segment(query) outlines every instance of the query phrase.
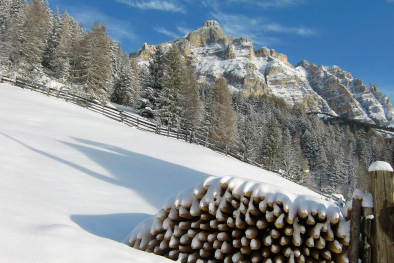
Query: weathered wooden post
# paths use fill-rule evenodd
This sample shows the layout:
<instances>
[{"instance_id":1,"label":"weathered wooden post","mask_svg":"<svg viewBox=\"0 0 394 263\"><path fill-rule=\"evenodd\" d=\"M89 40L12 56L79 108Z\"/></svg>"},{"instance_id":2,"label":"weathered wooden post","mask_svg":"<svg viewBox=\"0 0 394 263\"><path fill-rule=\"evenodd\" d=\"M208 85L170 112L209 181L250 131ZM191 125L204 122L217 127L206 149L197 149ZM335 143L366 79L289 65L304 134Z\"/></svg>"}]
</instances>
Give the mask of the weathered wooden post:
<instances>
[{"instance_id":1,"label":"weathered wooden post","mask_svg":"<svg viewBox=\"0 0 394 263\"><path fill-rule=\"evenodd\" d=\"M122 124L124 122L123 113L122 115L122 110L119 111L119 112Z\"/></svg>"},{"instance_id":2,"label":"weathered wooden post","mask_svg":"<svg viewBox=\"0 0 394 263\"><path fill-rule=\"evenodd\" d=\"M394 194L394 173L392 167L387 162L375 162L369 167L370 187L370 191L373 195L374 203L373 213L374 219L372 222L371 242L372 250L372 262L381 263L379 262L385 263L394 262Z\"/></svg>"},{"instance_id":3,"label":"weathered wooden post","mask_svg":"<svg viewBox=\"0 0 394 263\"><path fill-rule=\"evenodd\" d=\"M353 195L352 203L351 216L350 241L349 252L348 250L349 256L349 263L358 263L360 243L361 221L361 213L362 195L355 194L359 191L361 192L361 190L357 189Z\"/></svg>"}]
</instances>

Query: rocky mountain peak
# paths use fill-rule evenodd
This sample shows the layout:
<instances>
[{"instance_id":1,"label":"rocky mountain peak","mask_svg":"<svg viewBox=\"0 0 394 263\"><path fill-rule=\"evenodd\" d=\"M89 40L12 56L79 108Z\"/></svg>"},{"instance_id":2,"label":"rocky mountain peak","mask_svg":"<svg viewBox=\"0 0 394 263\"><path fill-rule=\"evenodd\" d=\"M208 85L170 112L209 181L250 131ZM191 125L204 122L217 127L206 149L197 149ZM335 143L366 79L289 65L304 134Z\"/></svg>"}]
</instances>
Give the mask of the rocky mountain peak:
<instances>
[{"instance_id":1,"label":"rocky mountain peak","mask_svg":"<svg viewBox=\"0 0 394 263\"><path fill-rule=\"evenodd\" d=\"M213 20L207 20L209 21L205 21L203 24L203 27L220 27L219 23L217 21Z\"/></svg>"},{"instance_id":2,"label":"rocky mountain peak","mask_svg":"<svg viewBox=\"0 0 394 263\"><path fill-rule=\"evenodd\" d=\"M294 68L288 61L287 56L266 47L254 50L252 41L244 37L237 38L224 34L217 20L204 21L203 26L183 37L163 44L164 48L175 44L180 50L182 55L191 62L196 71L196 78L198 82L213 81L221 77L225 77L231 90L243 91L247 95L264 95L284 101L288 106L301 105L309 112L317 112L384 125L394 120L394 112L390 98L379 92L379 88L372 84L367 88L360 79L353 78L352 74L343 70L337 66L331 66L317 65L302 59ZM141 59L141 63L145 63L153 53L156 47L145 43L142 48L134 52L129 56Z\"/></svg>"},{"instance_id":3,"label":"rocky mountain peak","mask_svg":"<svg viewBox=\"0 0 394 263\"><path fill-rule=\"evenodd\" d=\"M207 44L214 43L226 44L225 36L218 22L213 20L209 20L204 22L202 27L188 34L186 38L194 47L206 46Z\"/></svg>"}]
</instances>

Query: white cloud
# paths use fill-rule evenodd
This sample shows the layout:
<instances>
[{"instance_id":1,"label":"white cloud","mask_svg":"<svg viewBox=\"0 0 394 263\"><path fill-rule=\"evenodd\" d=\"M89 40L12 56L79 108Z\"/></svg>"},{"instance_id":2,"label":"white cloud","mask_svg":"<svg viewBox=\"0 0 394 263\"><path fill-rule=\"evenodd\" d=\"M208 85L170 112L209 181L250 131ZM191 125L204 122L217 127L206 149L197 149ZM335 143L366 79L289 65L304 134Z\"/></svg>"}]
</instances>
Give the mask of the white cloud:
<instances>
[{"instance_id":1,"label":"white cloud","mask_svg":"<svg viewBox=\"0 0 394 263\"><path fill-rule=\"evenodd\" d=\"M298 35L304 37L312 36L317 34L313 30L303 27L288 27L281 25L277 23L273 23L262 17L255 17L253 18L242 15L227 14L219 11L215 12L210 13L219 23L225 34L231 35L235 37L245 37L252 40L256 45L262 45L269 46L281 42L279 38L271 36L270 33L277 33Z\"/></svg>"},{"instance_id":2,"label":"white cloud","mask_svg":"<svg viewBox=\"0 0 394 263\"><path fill-rule=\"evenodd\" d=\"M88 8L84 6L73 7L69 8L69 12L78 22L82 22L85 28L89 28L93 23L94 21L98 21L100 24L105 23L107 27L106 28L109 35L112 38L117 42L132 41L136 41L137 37L131 25L128 21L121 20L107 15L97 10L95 10L90 7Z\"/></svg>"},{"instance_id":3,"label":"white cloud","mask_svg":"<svg viewBox=\"0 0 394 263\"><path fill-rule=\"evenodd\" d=\"M173 32L161 27L154 27L154 30L160 33L168 36L173 38L177 38L180 36L177 33Z\"/></svg>"},{"instance_id":4,"label":"white cloud","mask_svg":"<svg viewBox=\"0 0 394 263\"><path fill-rule=\"evenodd\" d=\"M185 35L191 32L192 31L194 30L192 29L181 26L177 26L177 31L183 35Z\"/></svg>"},{"instance_id":5,"label":"white cloud","mask_svg":"<svg viewBox=\"0 0 394 263\"><path fill-rule=\"evenodd\" d=\"M311 36L316 34L313 30L303 27L285 27L281 25L276 23L271 23L273 24L263 25L263 27L266 31L270 31L279 33L292 34L303 36Z\"/></svg>"},{"instance_id":6,"label":"white cloud","mask_svg":"<svg viewBox=\"0 0 394 263\"><path fill-rule=\"evenodd\" d=\"M210 13L219 23L225 34L231 35L235 37L245 37L252 40L255 44L260 45L264 45L268 46L279 42L279 39L267 36L259 29L259 25L263 24L264 20L261 18L250 18L246 16L242 15L238 15L226 14L222 12Z\"/></svg>"},{"instance_id":7,"label":"white cloud","mask_svg":"<svg viewBox=\"0 0 394 263\"><path fill-rule=\"evenodd\" d=\"M175 39L185 35L194 30L187 28L186 28L182 26L177 26L176 29L177 32L171 31L166 29L162 27L156 26L158 27L154 27L154 29L155 31L168 36Z\"/></svg>"},{"instance_id":8,"label":"white cloud","mask_svg":"<svg viewBox=\"0 0 394 263\"><path fill-rule=\"evenodd\" d=\"M185 9L181 4L176 1L172 0L150 0L146 1L136 0L116 0L117 2L128 5L128 6L141 9L150 9L164 11L175 13L186 13Z\"/></svg>"},{"instance_id":9,"label":"white cloud","mask_svg":"<svg viewBox=\"0 0 394 263\"><path fill-rule=\"evenodd\" d=\"M202 0L201 3L205 6L209 6L215 9L216 10L218 10L220 6L222 6L230 4L240 4L257 5L264 8L288 8L305 3L305 0L261 0L257 1L253 0L225 0L227 1L219 0ZM188 2L189 2L194 0L184 0ZM394 1L394 0L387 0L390 1Z\"/></svg>"},{"instance_id":10,"label":"white cloud","mask_svg":"<svg viewBox=\"0 0 394 263\"><path fill-rule=\"evenodd\" d=\"M302 0L268 0L264 1L252 1L254 2L258 5L265 8L273 7L278 8L287 8L298 5L302 4L306 1Z\"/></svg>"}]
</instances>

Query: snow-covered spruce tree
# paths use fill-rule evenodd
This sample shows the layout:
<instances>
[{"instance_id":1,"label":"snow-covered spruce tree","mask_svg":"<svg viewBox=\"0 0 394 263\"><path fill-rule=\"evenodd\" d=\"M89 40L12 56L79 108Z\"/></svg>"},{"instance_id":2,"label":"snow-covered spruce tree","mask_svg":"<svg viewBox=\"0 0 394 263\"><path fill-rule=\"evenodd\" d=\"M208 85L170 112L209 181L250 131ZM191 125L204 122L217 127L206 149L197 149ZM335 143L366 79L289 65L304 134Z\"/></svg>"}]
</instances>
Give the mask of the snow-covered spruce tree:
<instances>
[{"instance_id":1,"label":"snow-covered spruce tree","mask_svg":"<svg viewBox=\"0 0 394 263\"><path fill-rule=\"evenodd\" d=\"M154 110L156 106L156 99L159 98L161 92L164 86L163 87L164 78L163 80L164 72L164 53L162 45L157 45L153 56L150 58L148 68L148 77L147 84L142 92L143 98L149 99L149 104L153 107L152 109Z\"/></svg>"},{"instance_id":2,"label":"snow-covered spruce tree","mask_svg":"<svg viewBox=\"0 0 394 263\"><path fill-rule=\"evenodd\" d=\"M185 79L185 67L182 56L177 47L172 45L166 53L164 59L164 74L161 82L163 86L158 97L156 113L157 117L163 124L171 126L180 127L184 116L183 107L185 104L185 98L182 90L186 84Z\"/></svg>"},{"instance_id":3,"label":"snow-covered spruce tree","mask_svg":"<svg viewBox=\"0 0 394 263\"><path fill-rule=\"evenodd\" d=\"M268 130L267 131L267 143L265 146L268 159L268 164L271 169L277 170L280 166L281 153L282 137L282 133L278 122L274 116L270 116L272 117L268 120L267 126Z\"/></svg>"},{"instance_id":4,"label":"snow-covered spruce tree","mask_svg":"<svg viewBox=\"0 0 394 263\"><path fill-rule=\"evenodd\" d=\"M26 4L25 0L9 0L2 2L4 5L4 9L2 12L5 16L2 21L2 24L0 30L0 55L2 63L8 66L10 71L14 71L17 69L22 56L21 53L21 41L23 34L23 25L25 18L25 8Z\"/></svg>"},{"instance_id":5,"label":"snow-covered spruce tree","mask_svg":"<svg viewBox=\"0 0 394 263\"><path fill-rule=\"evenodd\" d=\"M288 128L287 127L283 129L282 136L282 143L280 148L281 152L280 157L281 155L280 162L280 167L284 169L286 177L291 177L292 174L295 174L299 166L296 164L297 160L295 146L292 142L292 137Z\"/></svg>"},{"instance_id":6,"label":"snow-covered spruce tree","mask_svg":"<svg viewBox=\"0 0 394 263\"><path fill-rule=\"evenodd\" d=\"M257 115L254 111L253 106L249 104L245 112L236 111L236 119L239 142L240 149L245 158L248 158L252 160L256 160L258 143L259 139L259 134L257 125L258 125Z\"/></svg>"},{"instance_id":7,"label":"snow-covered spruce tree","mask_svg":"<svg viewBox=\"0 0 394 263\"><path fill-rule=\"evenodd\" d=\"M211 125L209 129L209 137L216 141L227 145L231 145L235 143L237 139L237 131L236 122L231 102L231 96L227 85L227 81L223 78L219 78L219 79L215 81L214 87L214 91L212 99L211 116Z\"/></svg>"},{"instance_id":8,"label":"snow-covered spruce tree","mask_svg":"<svg viewBox=\"0 0 394 263\"><path fill-rule=\"evenodd\" d=\"M318 150L318 142L316 136L316 135L311 128L312 127L308 127L303 134L301 138L301 147L306 157L307 157L310 169L313 170L315 169L316 161L316 154Z\"/></svg>"},{"instance_id":9,"label":"snow-covered spruce tree","mask_svg":"<svg viewBox=\"0 0 394 263\"><path fill-rule=\"evenodd\" d=\"M123 54L119 54L116 63L117 73L115 79L113 92L111 95L111 101L122 105L131 107L135 109L136 101L139 95L140 89L137 77L135 75L134 71L131 66L129 56L125 53L121 53Z\"/></svg>"},{"instance_id":10,"label":"snow-covered spruce tree","mask_svg":"<svg viewBox=\"0 0 394 263\"><path fill-rule=\"evenodd\" d=\"M59 13L59 9L57 6L56 8L52 18L51 16L51 27L50 31L48 35L48 39L46 48L43 59L43 66L47 68L50 68L50 61L54 55L54 51L59 42L59 39L58 32L61 26L61 17Z\"/></svg>"},{"instance_id":11,"label":"snow-covered spruce tree","mask_svg":"<svg viewBox=\"0 0 394 263\"><path fill-rule=\"evenodd\" d=\"M70 64L72 48L72 29L71 27L73 19L64 10L59 27L56 31L54 38L53 43L57 43L51 47L54 50L48 52L48 59L50 67L52 70L55 77L59 79L63 82L67 82L69 78L70 74Z\"/></svg>"},{"instance_id":12,"label":"snow-covered spruce tree","mask_svg":"<svg viewBox=\"0 0 394 263\"><path fill-rule=\"evenodd\" d=\"M43 57L47 43L51 27L51 11L48 6L48 3L41 0L31 0L27 5L25 11L25 20L23 24L23 34L21 38L21 50L24 62L22 66L24 73L29 73L33 71L41 75L42 67Z\"/></svg>"},{"instance_id":13,"label":"snow-covered spruce tree","mask_svg":"<svg viewBox=\"0 0 394 263\"><path fill-rule=\"evenodd\" d=\"M214 88L212 83L205 82L197 83L200 100L202 104L202 112L201 121L198 128L198 131L203 134L207 136L208 136L209 127L211 126L212 116L211 112L212 106L212 101Z\"/></svg>"}]
</instances>

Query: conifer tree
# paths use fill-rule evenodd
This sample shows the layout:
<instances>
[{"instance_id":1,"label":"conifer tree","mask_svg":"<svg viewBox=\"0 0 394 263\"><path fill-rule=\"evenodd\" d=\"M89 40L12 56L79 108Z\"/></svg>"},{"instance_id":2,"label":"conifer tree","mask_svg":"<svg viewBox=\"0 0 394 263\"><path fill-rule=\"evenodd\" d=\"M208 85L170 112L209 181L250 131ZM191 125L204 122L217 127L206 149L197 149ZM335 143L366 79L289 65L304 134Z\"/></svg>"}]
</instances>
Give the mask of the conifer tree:
<instances>
[{"instance_id":1,"label":"conifer tree","mask_svg":"<svg viewBox=\"0 0 394 263\"><path fill-rule=\"evenodd\" d=\"M24 0L8 0L3 3L4 9L2 13L6 16L4 16L0 30L0 57L2 57L1 61L9 66L9 70L17 70L19 63L22 57L21 50L21 41L23 34L23 24L25 20L25 10L26 4Z\"/></svg>"},{"instance_id":2,"label":"conifer tree","mask_svg":"<svg viewBox=\"0 0 394 263\"><path fill-rule=\"evenodd\" d=\"M120 54L117 60L117 75L115 79L115 83L112 95L110 100L116 103L134 108L136 104L136 101L139 95L140 90L139 86L138 81L131 66L129 56L126 53Z\"/></svg>"},{"instance_id":3,"label":"conifer tree","mask_svg":"<svg viewBox=\"0 0 394 263\"><path fill-rule=\"evenodd\" d=\"M28 73L33 70L40 72L42 68L43 57L48 39L49 34L51 26L51 12L48 6L47 2L43 2L42 0L32 0L27 4L25 12L25 20L23 26L23 34L21 38L21 51L25 62L23 66Z\"/></svg>"},{"instance_id":4,"label":"conifer tree","mask_svg":"<svg viewBox=\"0 0 394 263\"><path fill-rule=\"evenodd\" d=\"M182 107L183 109L181 114L182 122L185 128L191 130L196 130L201 122L202 114L202 104L199 98L198 90L197 85L195 78L195 74L194 70L190 67L186 67L183 71L184 85L182 88L181 93L183 97Z\"/></svg>"},{"instance_id":5,"label":"conifer tree","mask_svg":"<svg viewBox=\"0 0 394 263\"><path fill-rule=\"evenodd\" d=\"M155 50L155 52L151 59L150 59L148 68L149 70L149 86L155 90L158 95L159 91L163 88L164 65L164 53L162 45L158 45Z\"/></svg>"},{"instance_id":6,"label":"conifer tree","mask_svg":"<svg viewBox=\"0 0 394 263\"><path fill-rule=\"evenodd\" d=\"M61 22L59 28L56 32L54 43L56 41L57 44L53 47L53 50L50 55L51 55L49 62L50 65L55 77L60 79L64 82L68 81L70 73L70 62L72 50L72 33L71 28L72 18L68 15L66 11L62 14Z\"/></svg>"},{"instance_id":7,"label":"conifer tree","mask_svg":"<svg viewBox=\"0 0 394 263\"><path fill-rule=\"evenodd\" d=\"M220 78L215 81L214 87L214 91L212 99L211 118L212 118L211 125L209 131L209 137L216 141L229 145L235 143L237 136L236 122L234 114L231 103L231 96L227 84L226 80L224 78Z\"/></svg>"},{"instance_id":8,"label":"conifer tree","mask_svg":"<svg viewBox=\"0 0 394 263\"><path fill-rule=\"evenodd\" d=\"M161 89L158 102L157 110L156 110L158 118L166 125L175 126L179 127L181 124L183 113L183 108L185 99L184 95L182 91L185 85L185 67L182 60L181 55L178 48L174 45L169 48L166 54L164 60L164 71L163 78L161 82L163 86Z\"/></svg>"}]
</instances>

